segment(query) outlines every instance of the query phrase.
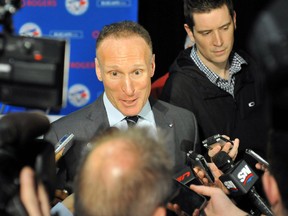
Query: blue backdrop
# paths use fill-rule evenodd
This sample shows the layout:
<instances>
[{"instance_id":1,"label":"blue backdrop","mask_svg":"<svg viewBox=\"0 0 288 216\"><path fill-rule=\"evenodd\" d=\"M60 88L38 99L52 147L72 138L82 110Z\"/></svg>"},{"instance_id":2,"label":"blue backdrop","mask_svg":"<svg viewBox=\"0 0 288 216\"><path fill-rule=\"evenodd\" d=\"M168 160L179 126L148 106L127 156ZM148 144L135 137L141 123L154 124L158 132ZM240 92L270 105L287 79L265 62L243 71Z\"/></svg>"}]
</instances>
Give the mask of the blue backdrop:
<instances>
[{"instance_id":1,"label":"blue backdrop","mask_svg":"<svg viewBox=\"0 0 288 216\"><path fill-rule=\"evenodd\" d=\"M38 37L42 36L56 38L64 38L68 40L70 44L70 60L68 90L66 106L57 114L61 115L65 115L82 107L94 101L103 91L102 83L98 81L95 72L94 62L95 54L95 41L100 31L104 25L114 22L124 20L130 20L137 21L138 13L138 0L22 0L22 7L13 17L15 30L15 34ZM22 110L25 108L10 106L5 106L4 113Z\"/></svg>"}]
</instances>

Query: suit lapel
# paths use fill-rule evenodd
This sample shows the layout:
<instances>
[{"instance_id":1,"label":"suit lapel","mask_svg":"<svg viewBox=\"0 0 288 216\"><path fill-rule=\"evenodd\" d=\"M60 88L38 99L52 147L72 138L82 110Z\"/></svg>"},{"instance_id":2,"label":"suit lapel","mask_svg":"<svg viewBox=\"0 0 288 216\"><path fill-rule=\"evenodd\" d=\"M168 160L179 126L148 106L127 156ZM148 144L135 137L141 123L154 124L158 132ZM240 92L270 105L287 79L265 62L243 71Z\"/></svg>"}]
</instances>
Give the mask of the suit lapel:
<instances>
[{"instance_id":1,"label":"suit lapel","mask_svg":"<svg viewBox=\"0 0 288 216\"><path fill-rule=\"evenodd\" d=\"M105 130L110 127L108 120L107 114L104 105L103 98L103 94L99 96L99 97L92 105L86 115L87 124L86 127L88 134L91 134L95 136L101 133Z\"/></svg>"},{"instance_id":2,"label":"suit lapel","mask_svg":"<svg viewBox=\"0 0 288 216\"><path fill-rule=\"evenodd\" d=\"M172 118L168 115L169 108L163 104L156 100L152 98L149 98L150 105L153 112L157 128L159 128L163 130L167 136L167 148L172 157L172 158L175 162L175 144L176 146L175 139L176 141L175 136L174 122Z\"/></svg>"}]
</instances>

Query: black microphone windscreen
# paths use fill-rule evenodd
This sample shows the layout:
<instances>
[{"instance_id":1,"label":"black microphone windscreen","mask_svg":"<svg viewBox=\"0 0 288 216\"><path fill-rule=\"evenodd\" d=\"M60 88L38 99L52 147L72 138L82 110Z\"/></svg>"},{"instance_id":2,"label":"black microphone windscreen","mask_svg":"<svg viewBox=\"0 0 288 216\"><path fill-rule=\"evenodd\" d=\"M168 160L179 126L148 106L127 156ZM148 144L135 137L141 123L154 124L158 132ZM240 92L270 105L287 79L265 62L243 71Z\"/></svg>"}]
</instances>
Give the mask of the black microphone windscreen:
<instances>
[{"instance_id":1,"label":"black microphone windscreen","mask_svg":"<svg viewBox=\"0 0 288 216\"><path fill-rule=\"evenodd\" d=\"M223 151L218 152L215 156L213 156L212 160L218 168L219 169L225 173L227 171L233 166L233 161L231 157L225 152Z\"/></svg>"},{"instance_id":2,"label":"black microphone windscreen","mask_svg":"<svg viewBox=\"0 0 288 216\"><path fill-rule=\"evenodd\" d=\"M44 134L49 131L50 125L49 119L43 114L36 112L20 112L18 113L11 113L4 116L0 119L0 146L10 144L21 145Z\"/></svg>"}]
</instances>

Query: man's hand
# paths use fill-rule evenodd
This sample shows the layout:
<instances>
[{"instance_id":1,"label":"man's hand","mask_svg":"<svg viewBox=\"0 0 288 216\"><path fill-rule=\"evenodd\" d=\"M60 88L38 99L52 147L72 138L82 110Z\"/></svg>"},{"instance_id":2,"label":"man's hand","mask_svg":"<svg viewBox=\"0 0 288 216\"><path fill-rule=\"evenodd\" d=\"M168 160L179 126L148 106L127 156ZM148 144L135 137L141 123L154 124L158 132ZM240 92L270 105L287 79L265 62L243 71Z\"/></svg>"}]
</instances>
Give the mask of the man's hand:
<instances>
[{"instance_id":1,"label":"man's hand","mask_svg":"<svg viewBox=\"0 0 288 216\"><path fill-rule=\"evenodd\" d=\"M74 193L71 194L66 198L62 201L62 204L72 213L74 213Z\"/></svg>"},{"instance_id":2,"label":"man's hand","mask_svg":"<svg viewBox=\"0 0 288 216\"><path fill-rule=\"evenodd\" d=\"M237 138L233 141L233 146L230 142L226 142L224 146L220 147L222 146L220 144L216 144L212 146L214 147L208 151L208 153L209 157L213 158L219 151L225 151L234 161L236 158L238 153L238 149L240 142L241 141ZM229 139L229 137L224 135L225 138Z\"/></svg>"},{"instance_id":3,"label":"man's hand","mask_svg":"<svg viewBox=\"0 0 288 216\"><path fill-rule=\"evenodd\" d=\"M205 177L205 173L200 169L196 168L192 169L194 170L194 172L202 183L204 185L214 187L212 186L217 187L223 190L225 194L229 194L229 191L223 184L219 179L220 176L223 175L223 172L217 168L217 166L213 163L208 163L210 169L214 176L214 177L215 180L213 184L209 183L208 179Z\"/></svg>"},{"instance_id":4,"label":"man's hand","mask_svg":"<svg viewBox=\"0 0 288 216\"><path fill-rule=\"evenodd\" d=\"M246 213L234 205L232 202L221 189L218 188L205 186L191 185L190 188L199 194L210 197L210 199L208 203L204 209L205 214L211 216L220 216L218 215L225 216L232 216L230 215L237 216L244 216L248 214ZM194 213L193 216L195 215Z\"/></svg>"},{"instance_id":5,"label":"man's hand","mask_svg":"<svg viewBox=\"0 0 288 216\"><path fill-rule=\"evenodd\" d=\"M36 186L35 179L35 178L33 170L29 167L25 167L21 170L20 177L20 198L23 204L26 209L29 216L50 216L50 209L48 195L45 189L43 184L41 182L37 185Z\"/></svg>"}]
</instances>

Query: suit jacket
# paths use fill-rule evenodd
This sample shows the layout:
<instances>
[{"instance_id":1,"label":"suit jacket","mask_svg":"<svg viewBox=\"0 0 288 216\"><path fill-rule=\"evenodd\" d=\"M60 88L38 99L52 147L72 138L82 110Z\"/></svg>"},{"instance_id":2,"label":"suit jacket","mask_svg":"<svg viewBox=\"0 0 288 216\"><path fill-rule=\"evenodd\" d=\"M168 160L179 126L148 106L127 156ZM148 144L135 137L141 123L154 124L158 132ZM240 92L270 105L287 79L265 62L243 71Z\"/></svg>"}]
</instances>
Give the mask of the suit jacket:
<instances>
[{"instance_id":1,"label":"suit jacket","mask_svg":"<svg viewBox=\"0 0 288 216\"><path fill-rule=\"evenodd\" d=\"M51 124L51 128L44 138L56 145L60 138L69 132L74 134L76 140L80 140L82 142L73 144L71 148L65 155L60 163L62 162L62 167L60 167L62 175L65 175L66 181L73 180L77 170L76 170L81 154L87 143L89 141L95 136L100 134L110 127L103 101L103 94L96 101L85 107L77 111L59 119ZM162 101L149 98L149 100L154 116L157 128L160 128L166 132L168 137L167 145L167 149L173 160L175 165L175 172L181 170L185 165L186 159L185 152L181 150L181 144L183 140L189 141L191 144L190 148L196 151L200 149L199 143L197 123L194 114L187 110L167 103Z\"/></svg>"}]
</instances>

